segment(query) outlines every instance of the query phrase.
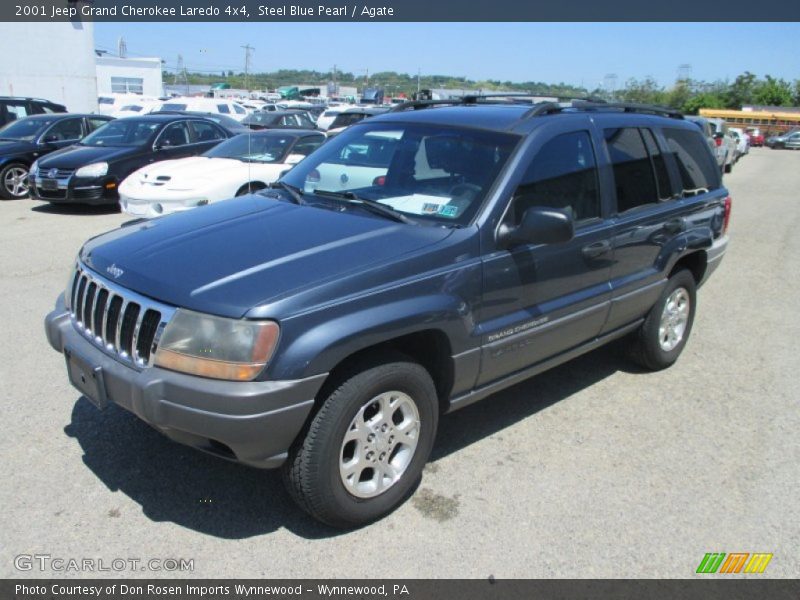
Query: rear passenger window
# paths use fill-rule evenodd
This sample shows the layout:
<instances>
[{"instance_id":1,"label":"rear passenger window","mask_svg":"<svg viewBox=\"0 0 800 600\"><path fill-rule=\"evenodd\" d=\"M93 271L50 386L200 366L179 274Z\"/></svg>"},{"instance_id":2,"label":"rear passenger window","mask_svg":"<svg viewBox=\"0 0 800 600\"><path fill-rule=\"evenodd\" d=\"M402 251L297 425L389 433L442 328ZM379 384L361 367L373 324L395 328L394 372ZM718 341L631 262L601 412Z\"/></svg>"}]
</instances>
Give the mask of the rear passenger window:
<instances>
[{"instance_id":1,"label":"rear passenger window","mask_svg":"<svg viewBox=\"0 0 800 600\"><path fill-rule=\"evenodd\" d=\"M656 179L658 191L658 196L660 200L667 200L673 197L672 189L667 170L664 157L651 130L647 129L640 129L645 142L647 150L650 156L652 166Z\"/></svg>"},{"instance_id":2,"label":"rear passenger window","mask_svg":"<svg viewBox=\"0 0 800 600\"><path fill-rule=\"evenodd\" d=\"M681 177L682 195L687 196L719 188L721 184L720 174L716 161L712 155L707 144L702 135L689 130L667 128L663 130L670 152L675 160Z\"/></svg>"},{"instance_id":3,"label":"rear passenger window","mask_svg":"<svg viewBox=\"0 0 800 600\"><path fill-rule=\"evenodd\" d=\"M560 135L545 143L535 156L516 191L512 207L513 211L513 223L519 224L524 213L529 207L538 206L562 209L571 215L576 222L583 221L600 216L600 205L599 190L595 157L589 134L583 131Z\"/></svg>"},{"instance_id":4,"label":"rear passenger window","mask_svg":"<svg viewBox=\"0 0 800 600\"><path fill-rule=\"evenodd\" d=\"M659 198L658 189L651 161L641 131L636 128L615 128L604 130L604 135L612 163L617 195L617 211L621 213L640 206L658 202Z\"/></svg>"}]
</instances>

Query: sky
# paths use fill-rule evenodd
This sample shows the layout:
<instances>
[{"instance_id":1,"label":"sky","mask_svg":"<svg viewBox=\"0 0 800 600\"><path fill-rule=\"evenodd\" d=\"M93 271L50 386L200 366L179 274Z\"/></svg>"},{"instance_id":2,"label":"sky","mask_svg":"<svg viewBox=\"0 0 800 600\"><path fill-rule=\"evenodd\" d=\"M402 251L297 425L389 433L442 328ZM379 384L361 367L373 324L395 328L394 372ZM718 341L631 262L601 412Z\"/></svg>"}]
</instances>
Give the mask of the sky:
<instances>
[{"instance_id":1,"label":"sky","mask_svg":"<svg viewBox=\"0 0 800 600\"><path fill-rule=\"evenodd\" d=\"M95 43L98 48L115 52L120 36L126 41L129 56L156 56L165 60L168 68L173 69L181 53L188 71L243 71L245 50L240 47L248 44L256 49L251 53L251 72L268 72L284 68L328 71L333 67L359 75L384 71L460 76L480 80L563 82L592 89L602 87L607 74L616 74L618 89L630 78L652 77L666 87L675 81L681 64L691 65L691 78L701 80L731 80L744 71L792 80L800 78L800 23L373 23L95 23Z\"/></svg>"}]
</instances>

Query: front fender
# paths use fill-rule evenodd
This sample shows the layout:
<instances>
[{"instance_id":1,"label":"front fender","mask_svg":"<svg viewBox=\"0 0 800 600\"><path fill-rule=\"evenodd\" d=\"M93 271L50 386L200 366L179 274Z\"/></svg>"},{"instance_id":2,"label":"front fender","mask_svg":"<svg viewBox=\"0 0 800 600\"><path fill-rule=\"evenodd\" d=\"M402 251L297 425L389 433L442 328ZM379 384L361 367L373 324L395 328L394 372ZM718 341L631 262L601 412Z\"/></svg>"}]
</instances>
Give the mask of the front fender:
<instances>
[{"instance_id":1,"label":"front fender","mask_svg":"<svg viewBox=\"0 0 800 600\"><path fill-rule=\"evenodd\" d=\"M282 339L287 339L288 345L280 348L279 355L268 371L268 379L293 379L302 377L309 372L315 374L329 372L339 363L352 354L399 337L426 330L437 330L445 334L450 342L452 354L456 354L468 348L474 324L469 303L456 296L441 294L408 297L387 303L379 302L327 318L325 314L315 315L314 323L309 323L309 316L282 322Z\"/></svg>"}]
</instances>

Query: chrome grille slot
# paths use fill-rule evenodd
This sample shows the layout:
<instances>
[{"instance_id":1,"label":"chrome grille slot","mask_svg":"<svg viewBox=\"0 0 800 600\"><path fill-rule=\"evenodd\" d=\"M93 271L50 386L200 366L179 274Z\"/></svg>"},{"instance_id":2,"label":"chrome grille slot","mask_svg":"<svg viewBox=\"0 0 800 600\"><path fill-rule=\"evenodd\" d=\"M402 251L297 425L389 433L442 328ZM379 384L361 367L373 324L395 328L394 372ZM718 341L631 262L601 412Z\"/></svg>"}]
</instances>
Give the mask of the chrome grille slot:
<instances>
[{"instance_id":1,"label":"chrome grille slot","mask_svg":"<svg viewBox=\"0 0 800 600\"><path fill-rule=\"evenodd\" d=\"M150 356L153 342L160 320L161 315L156 310L148 309L144 314L139 331L136 347L136 353L138 357L148 363Z\"/></svg>"},{"instance_id":2,"label":"chrome grille slot","mask_svg":"<svg viewBox=\"0 0 800 600\"><path fill-rule=\"evenodd\" d=\"M115 348L117 337L116 335L118 322L120 315L123 302L122 298L116 294L109 304L108 313L106 319L106 332L104 336L106 343Z\"/></svg>"},{"instance_id":3,"label":"chrome grille slot","mask_svg":"<svg viewBox=\"0 0 800 600\"><path fill-rule=\"evenodd\" d=\"M88 280L85 276L81 276L75 281L78 281L76 296L76 300L73 304L73 315L77 316L79 321L83 318L82 315L83 299L86 286Z\"/></svg>"},{"instance_id":4,"label":"chrome grille slot","mask_svg":"<svg viewBox=\"0 0 800 600\"><path fill-rule=\"evenodd\" d=\"M95 306L93 310L93 319L92 330L94 334L102 339L104 334L103 329L104 318L106 310L106 306L109 294L108 289L100 288L95 299Z\"/></svg>"},{"instance_id":5,"label":"chrome grille slot","mask_svg":"<svg viewBox=\"0 0 800 600\"><path fill-rule=\"evenodd\" d=\"M165 326L175 312L175 308L158 303L138 294L120 287L90 272L80 264L67 293L70 299L71 316L75 327L97 346L117 359L138 368L149 366L152 353Z\"/></svg>"},{"instance_id":6,"label":"chrome grille slot","mask_svg":"<svg viewBox=\"0 0 800 600\"><path fill-rule=\"evenodd\" d=\"M132 346L136 324L140 308L138 304L129 301L122 317L119 342L120 351L125 353L133 357Z\"/></svg>"},{"instance_id":7,"label":"chrome grille slot","mask_svg":"<svg viewBox=\"0 0 800 600\"><path fill-rule=\"evenodd\" d=\"M94 298L97 287L96 283L90 282L87 288L83 305L83 316L82 321L86 329L91 330L92 324L92 309L94 305Z\"/></svg>"}]
</instances>

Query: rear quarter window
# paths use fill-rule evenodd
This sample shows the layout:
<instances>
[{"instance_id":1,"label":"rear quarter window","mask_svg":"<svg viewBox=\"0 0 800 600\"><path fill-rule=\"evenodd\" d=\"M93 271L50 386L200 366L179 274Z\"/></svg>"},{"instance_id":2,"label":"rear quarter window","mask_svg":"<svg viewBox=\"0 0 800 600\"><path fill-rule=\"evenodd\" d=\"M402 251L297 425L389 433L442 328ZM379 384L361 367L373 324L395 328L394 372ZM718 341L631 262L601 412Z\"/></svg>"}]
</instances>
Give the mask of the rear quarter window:
<instances>
[{"instance_id":1,"label":"rear quarter window","mask_svg":"<svg viewBox=\"0 0 800 600\"><path fill-rule=\"evenodd\" d=\"M670 128L664 128L663 133L668 145L670 153L674 159L679 172L682 190L682 195L687 196L720 188L721 183L721 176L715 160L701 134L690 130Z\"/></svg>"}]
</instances>

